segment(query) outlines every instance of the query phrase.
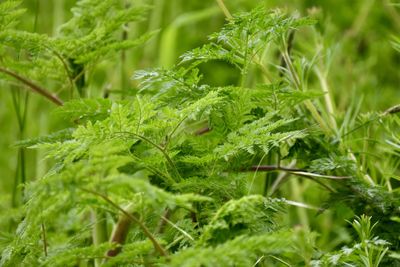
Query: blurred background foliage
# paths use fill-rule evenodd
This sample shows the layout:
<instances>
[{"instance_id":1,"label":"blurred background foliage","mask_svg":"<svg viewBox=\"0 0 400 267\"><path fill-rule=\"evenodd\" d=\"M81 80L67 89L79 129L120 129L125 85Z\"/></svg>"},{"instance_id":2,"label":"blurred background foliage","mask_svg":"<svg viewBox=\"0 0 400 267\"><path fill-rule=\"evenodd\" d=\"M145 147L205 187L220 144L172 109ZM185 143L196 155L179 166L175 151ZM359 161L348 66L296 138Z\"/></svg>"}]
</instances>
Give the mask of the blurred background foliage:
<instances>
[{"instance_id":1,"label":"blurred background foliage","mask_svg":"<svg viewBox=\"0 0 400 267\"><path fill-rule=\"evenodd\" d=\"M387 0L326 0L322 1L302 0L267 0L230 0L224 2L231 13L250 10L261 3L271 9L280 8L290 13L297 13L318 19L315 29L303 29L294 36L294 53L299 53L309 60L316 57L321 70L325 71L328 84L333 92L337 122L346 120L349 112L354 119L358 114L373 111L381 112L399 103L400 95L400 53L393 48L392 40L394 36L399 36L400 28L400 7ZM150 9L144 21L127 25L119 38L132 38L152 30L160 30L146 44L100 62L90 70L87 79L91 82L87 93L88 97L102 97L121 98L120 89L135 89L138 85L131 78L134 71L151 67L162 67L169 68L178 63L180 54L206 43L209 35L219 30L225 21L225 17L215 0L137 0L138 4L150 4ZM8 208L11 204L11 194L16 179L34 180L44 175L48 169L48 163L44 158L43 150L20 149L14 145L18 140L36 137L64 128L71 122L62 119L54 114L55 106L36 95L28 93L17 85L1 82L0 99L0 125L1 129L0 148L0 208ZM25 0L22 7L27 8L22 20L15 28L54 36L58 35L59 26L71 18L71 9L75 4L76 0ZM293 208L286 218L288 224L305 223L321 233L317 243L326 249L332 249L350 238L344 230L345 224L344 219L349 219L353 214L344 207L336 209L335 214L325 213L321 215L315 215L315 211L306 211ZM236 86L239 82L239 72L227 63L212 61L199 66L205 83L213 85L231 84ZM282 187L281 195L296 200L317 205L326 199L326 194L311 183L300 183L294 179ZM309 88L314 89L321 89L317 76L310 78ZM373 161L375 156L373 143L365 157ZM69 93L54 89L65 100L69 99ZM354 141L354 151L362 150L363 143ZM53 88L48 80L39 81L44 87ZM270 57L277 61L280 55L271 53ZM332 227L339 224L344 227Z\"/></svg>"}]
</instances>

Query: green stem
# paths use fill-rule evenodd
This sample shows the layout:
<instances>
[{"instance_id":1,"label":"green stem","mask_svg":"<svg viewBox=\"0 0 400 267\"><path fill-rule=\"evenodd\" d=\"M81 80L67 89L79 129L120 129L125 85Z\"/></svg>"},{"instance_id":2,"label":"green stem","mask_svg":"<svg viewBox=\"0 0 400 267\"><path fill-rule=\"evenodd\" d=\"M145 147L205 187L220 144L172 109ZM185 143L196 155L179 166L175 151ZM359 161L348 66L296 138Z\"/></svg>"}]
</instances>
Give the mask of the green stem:
<instances>
[{"instance_id":1,"label":"green stem","mask_svg":"<svg viewBox=\"0 0 400 267\"><path fill-rule=\"evenodd\" d=\"M249 38L247 30L246 32L245 49L244 59L243 68L241 72L241 78L240 85L243 89L246 85L247 77L249 69L248 58L248 44Z\"/></svg>"},{"instance_id":2,"label":"green stem","mask_svg":"<svg viewBox=\"0 0 400 267\"><path fill-rule=\"evenodd\" d=\"M303 203L304 201L302 194L303 195L304 184L300 184L298 180L296 179L292 179L290 180L291 184L292 194L293 199L295 199L298 201ZM307 213L304 209L297 209L297 213L299 217L300 222L305 229L308 230L309 230L309 222L308 218Z\"/></svg>"},{"instance_id":3,"label":"green stem","mask_svg":"<svg viewBox=\"0 0 400 267\"><path fill-rule=\"evenodd\" d=\"M36 0L35 7L35 15L33 28L33 32L37 32L38 20L40 8L39 7L39 0Z\"/></svg>"},{"instance_id":4,"label":"green stem","mask_svg":"<svg viewBox=\"0 0 400 267\"><path fill-rule=\"evenodd\" d=\"M126 62L126 53L125 49L122 49L121 51L120 60L121 58L120 73L120 84L122 92L121 97L123 98L125 97L126 87L126 72L125 68ZM122 42L128 39L128 33L127 29L128 25L127 23L123 25L123 28L121 36L121 40ZM128 9L129 7L129 2L128 4L125 0L125 8Z\"/></svg>"},{"instance_id":5,"label":"green stem","mask_svg":"<svg viewBox=\"0 0 400 267\"><path fill-rule=\"evenodd\" d=\"M287 51L287 49L284 41L283 39L284 48L282 54L283 57L288 68L290 75L295 86L297 90L302 91L303 88L302 88L300 80L293 66L293 64ZM304 103L306 107L310 112L312 116L317 122L322 130L328 135L330 135L331 131L325 122L318 112L318 111L314 105L310 100L306 100Z\"/></svg>"},{"instance_id":6,"label":"green stem","mask_svg":"<svg viewBox=\"0 0 400 267\"><path fill-rule=\"evenodd\" d=\"M93 210L92 213L93 229L92 236L93 240L93 244L96 246L100 245L108 240L107 230L106 217L104 212L100 210ZM95 267L99 267L101 264L101 259L95 259Z\"/></svg>"},{"instance_id":7,"label":"green stem","mask_svg":"<svg viewBox=\"0 0 400 267\"><path fill-rule=\"evenodd\" d=\"M282 36L281 40L282 48L283 46L282 56L285 62L288 69L294 85L297 90L301 91L303 90L302 85L296 71L295 70L292 62L288 52L288 48L285 40ZM326 134L330 135L331 131L327 126L325 122L318 112L316 108L313 103L309 100L304 101L306 107L310 112L312 116L317 122L321 128Z\"/></svg>"},{"instance_id":8,"label":"green stem","mask_svg":"<svg viewBox=\"0 0 400 267\"><path fill-rule=\"evenodd\" d=\"M75 87L75 83L72 76L71 75L67 62L64 59L57 51L50 47L45 46L46 48L58 58L61 63L62 64L67 76L70 86L70 96L71 100L73 98L73 94Z\"/></svg>"},{"instance_id":9,"label":"green stem","mask_svg":"<svg viewBox=\"0 0 400 267\"><path fill-rule=\"evenodd\" d=\"M223 0L216 0L217 3L220 8L224 14L227 19L230 20L233 18L233 17L230 12L225 5Z\"/></svg>"},{"instance_id":10,"label":"green stem","mask_svg":"<svg viewBox=\"0 0 400 267\"><path fill-rule=\"evenodd\" d=\"M18 190L18 186L21 184L25 184L26 178L25 148L21 147L18 150L16 171L15 173L13 189L12 198L12 206L14 207L18 206L19 200L23 200L23 189ZM17 91L12 91L12 95L13 105L18 124L18 139L21 140L24 138L24 129L25 131L27 112L29 95L26 93L25 97L23 101L23 107L21 107L21 95L19 90Z\"/></svg>"},{"instance_id":11,"label":"green stem","mask_svg":"<svg viewBox=\"0 0 400 267\"><path fill-rule=\"evenodd\" d=\"M321 87L324 94L325 102L328 115L330 123L330 131L338 132L338 128L334 116L334 103L332 98L330 92L326 79L327 73L322 74L318 68L315 68L315 71L320 81ZM365 173L365 165L364 167L365 159L363 155L362 164L359 168L360 172L363 173L363 179L367 182L374 187L375 183L368 173ZM367 122L356 128L342 135L342 138L354 131L365 125L367 125L375 119L375 117ZM349 156L354 162L358 162L353 152L349 151ZM377 119L386 114L384 113L376 117ZM329 135L333 133L332 132L327 134Z\"/></svg>"},{"instance_id":12,"label":"green stem","mask_svg":"<svg viewBox=\"0 0 400 267\"><path fill-rule=\"evenodd\" d=\"M47 246L48 247L47 243L46 230L44 222L42 222L41 225L43 247L44 256L47 257L48 255L48 250Z\"/></svg>"},{"instance_id":13,"label":"green stem","mask_svg":"<svg viewBox=\"0 0 400 267\"><path fill-rule=\"evenodd\" d=\"M167 150L168 146L170 143L170 141L175 133L186 119L187 119L188 116L185 116L185 117L180 120L182 121L179 121L172 131L168 134L167 139L167 140L163 149L166 150Z\"/></svg>"},{"instance_id":14,"label":"green stem","mask_svg":"<svg viewBox=\"0 0 400 267\"><path fill-rule=\"evenodd\" d=\"M336 121L334 116L335 112L334 103L332 97L331 98L329 87L326 78L326 73L322 74L322 72L317 68L315 68L315 72L320 82L321 87L324 94L325 103L328 114L328 116L330 124L330 128L335 130L336 132L337 130L337 126Z\"/></svg>"},{"instance_id":15,"label":"green stem","mask_svg":"<svg viewBox=\"0 0 400 267\"><path fill-rule=\"evenodd\" d=\"M260 165L258 166L253 166L248 169L243 169L239 171L245 172L249 171L264 172L278 172L280 171L288 173L293 175L300 176L313 181L319 184L326 189L331 192L335 192L335 190L331 187L325 184L319 180L320 178L324 179L337 180L341 180L353 178L350 176L341 176L323 175L310 172L300 169L292 167L281 167L274 165ZM279 184L274 184L273 186L273 190L274 192ZM279 183L282 181L281 179Z\"/></svg>"},{"instance_id":16,"label":"green stem","mask_svg":"<svg viewBox=\"0 0 400 267\"><path fill-rule=\"evenodd\" d=\"M183 179L182 178L179 173L174 163L164 148L159 145L158 145L146 137L139 134L134 133L130 132L119 132L119 133L131 135L135 137L148 143L159 150L163 155L167 161L168 163L173 169L174 170L179 181Z\"/></svg>"}]
</instances>

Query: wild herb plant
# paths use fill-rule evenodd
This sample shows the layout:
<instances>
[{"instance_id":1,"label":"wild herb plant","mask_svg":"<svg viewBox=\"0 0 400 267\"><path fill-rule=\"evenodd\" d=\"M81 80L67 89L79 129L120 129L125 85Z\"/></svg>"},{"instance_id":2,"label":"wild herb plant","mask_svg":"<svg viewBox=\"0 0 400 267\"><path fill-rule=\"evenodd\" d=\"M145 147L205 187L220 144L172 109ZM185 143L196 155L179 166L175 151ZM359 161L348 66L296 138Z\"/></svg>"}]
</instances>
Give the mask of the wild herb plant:
<instances>
[{"instance_id":1,"label":"wild herb plant","mask_svg":"<svg viewBox=\"0 0 400 267\"><path fill-rule=\"evenodd\" d=\"M360 242L355 244L351 247L344 247L337 253L324 255L321 260L312 262L314 266L319 266L323 265L330 266L340 265L345 266L379 266L382 260L389 248L390 243L375 236L373 236L372 232L377 223L371 226L371 218L364 215L357 217L351 224L356 231Z\"/></svg>"},{"instance_id":2,"label":"wild herb plant","mask_svg":"<svg viewBox=\"0 0 400 267\"><path fill-rule=\"evenodd\" d=\"M398 189L392 179L398 177L399 123L397 106L378 112L362 114L354 106L341 117L334 114L334 99L327 84L327 73L321 52L311 54L296 45L296 35L318 36L314 19L258 6L251 11L232 15L222 1L217 1L228 19L220 31L211 35L208 43L183 54L178 64L170 69L156 68L135 71L131 78L138 83L138 90L121 88L122 98L90 98L91 73L104 56L113 57L117 52L145 43L155 32L147 33L134 40L115 38L125 24L142 19L150 7L114 0L104 1L86 0L78 1L71 19L60 28L59 35L54 37L16 30L12 25L23 15L16 1L8 0L0 5L1 23L0 43L2 80L11 83L18 82L61 107L56 110L57 115L71 122L68 126L49 135L21 141L18 146L44 150L52 166L45 176L30 182L24 181L18 207L1 215L14 233L4 231L0 266L291 266L311 266L354 265L377 266L381 263L396 264L399 246L397 229L400 217ZM318 247L317 233L307 221L308 209L315 216L338 208L340 204L352 215L358 215L352 224L359 241L350 248L333 247L329 254L323 255L325 249ZM237 84L222 83L218 86L208 83L200 67L214 61L226 61L240 75ZM281 193L287 185L298 198L300 184L297 176L314 185L312 189L328 196L316 207L304 201L292 201L290 194ZM385 160L372 161L356 150L360 147L352 142L363 132L363 153L375 148ZM294 206L298 210L300 225L292 227L286 216ZM374 135L377 144L367 143ZM372 235L372 229L379 233L379 238Z\"/></svg>"}]
</instances>

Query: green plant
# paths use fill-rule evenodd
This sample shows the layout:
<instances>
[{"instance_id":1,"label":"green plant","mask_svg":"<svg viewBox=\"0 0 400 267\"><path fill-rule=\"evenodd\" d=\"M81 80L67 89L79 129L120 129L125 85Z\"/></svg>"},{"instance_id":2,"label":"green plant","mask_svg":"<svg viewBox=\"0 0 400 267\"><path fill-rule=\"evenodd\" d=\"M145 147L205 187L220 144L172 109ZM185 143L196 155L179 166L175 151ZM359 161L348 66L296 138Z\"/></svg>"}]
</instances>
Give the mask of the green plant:
<instances>
[{"instance_id":1,"label":"green plant","mask_svg":"<svg viewBox=\"0 0 400 267\"><path fill-rule=\"evenodd\" d=\"M1 215L10 231L2 231L0 266L7 266L313 266L334 264L376 266L382 263L395 263L398 248L399 191L392 178L398 176L398 106L372 113L361 113L355 103L343 114L337 113L334 95L328 84L330 58L329 50L320 47L317 20L259 6L250 11L232 15L223 1L216 1L228 19L221 30L211 35L208 43L183 54L179 63L170 68L155 68L135 71L132 77L138 88L127 88L123 65L120 74L120 90L104 89L104 98L91 97L98 89L94 77L101 59L121 57L121 64L126 63L126 50L144 43L157 32L144 33L136 40L129 40L123 27L128 23L142 20L150 7L127 1L110 0L106 1L84 0L77 2L72 18L60 28L59 36L51 37L14 29L13 24L22 14L17 1L9 0L0 5L0 14L5 14L0 22L1 78L9 83L17 81L57 105L56 115L66 121L52 134L18 142L20 149L34 148L44 152L52 166L45 176L33 181L15 181L22 184L18 205ZM360 241L337 252L337 247L352 241L344 237L328 249L322 239L332 237L329 229L318 238L321 225L310 214L325 216L331 211L347 213L335 219L340 231L348 232L342 225L344 219L359 215L352 224ZM212 63L226 61L229 70L239 74L234 83L212 83L202 70ZM367 154L376 151L387 160L374 161ZM171 55L164 63L168 67L174 59ZM53 92L57 86L62 88L56 97ZM372 235L372 229L379 232L380 239ZM311 37L317 40L316 50L313 42L307 42ZM211 9L202 15L207 16L215 12ZM19 119L24 119L23 113L17 112ZM390 248L392 258L385 257ZM335 252L320 256L326 250ZM312 198L317 194L323 195L316 200Z\"/></svg>"},{"instance_id":2,"label":"green plant","mask_svg":"<svg viewBox=\"0 0 400 267\"><path fill-rule=\"evenodd\" d=\"M315 266L336 266L379 266L388 250L390 244L386 241L372 235L372 230L378 224L371 225L371 217L363 215L357 218L351 223L357 234L360 242L355 244L351 247L343 247L341 251L328 255L324 255L322 260L314 262Z\"/></svg>"}]
</instances>

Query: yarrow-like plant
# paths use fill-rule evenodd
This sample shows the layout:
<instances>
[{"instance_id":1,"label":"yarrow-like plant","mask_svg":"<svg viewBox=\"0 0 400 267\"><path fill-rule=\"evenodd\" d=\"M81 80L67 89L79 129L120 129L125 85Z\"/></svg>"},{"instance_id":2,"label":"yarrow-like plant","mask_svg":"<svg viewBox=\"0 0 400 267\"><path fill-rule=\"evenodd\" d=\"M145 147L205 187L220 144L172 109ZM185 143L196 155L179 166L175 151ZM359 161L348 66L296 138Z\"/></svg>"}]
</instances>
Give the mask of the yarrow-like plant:
<instances>
[{"instance_id":1,"label":"yarrow-like plant","mask_svg":"<svg viewBox=\"0 0 400 267\"><path fill-rule=\"evenodd\" d=\"M2 266L230 266L281 266L309 266L318 255L312 235L306 227L294 231L281 217L292 205L313 209L311 205L284 199L274 195L288 179L287 174L311 180L329 192L334 200L339 199L359 214L367 210L387 218L398 215L396 196L384 192L381 187L370 187L364 180L365 173L342 140L336 140L334 123L325 121L319 99L325 94L308 89L306 76L299 73L299 64L308 64L290 53L293 31L314 24L312 19L288 15L278 10L268 11L262 7L233 16L219 32L212 35L208 44L183 54L178 65L170 69L159 68L135 71L133 79L138 81L139 91L125 92L123 100L84 98L90 85L86 75L98 61L118 51L134 47L148 40L154 33L147 33L134 40L117 40L114 35L125 23L141 20L148 7L124 4L116 0L81 0L72 10L73 18L61 27L58 36L52 37L15 30L11 26L20 14L15 0L0 4L0 14L8 12L0 21L0 45L19 52L27 51L30 55L19 62L5 55L0 67L4 80L15 79L60 106L55 113L71 122L72 126L46 136L19 142L20 146L45 150L52 167L46 175L25 185L21 210L13 219L18 225L15 236L6 241L0 260ZM335 257L351 254L351 259L336 261L379 265L388 250L389 242L372 237L371 217L361 217L352 222L361 240L349 252L345 249L337 254L325 255L314 264L331 264ZM240 71L240 83L215 86L207 83L198 67L214 60L226 61ZM67 84L72 98L78 91L80 98L65 102L36 83L50 84L49 78L60 84ZM264 195L252 194L254 180L263 172L280 172L272 187L264 183ZM265 53L270 49L280 55L267 63ZM253 73L261 73L257 78L252 78ZM45 76L52 69L52 77Z\"/></svg>"}]
</instances>

